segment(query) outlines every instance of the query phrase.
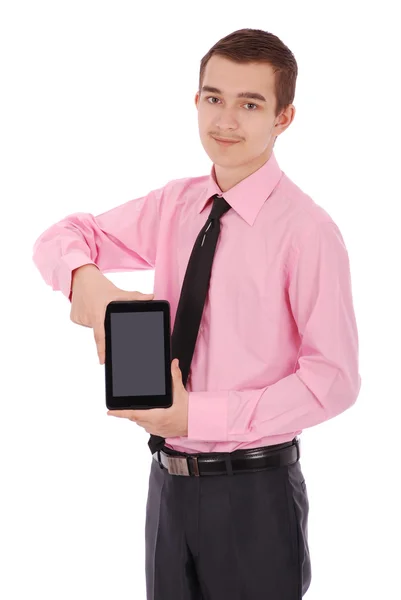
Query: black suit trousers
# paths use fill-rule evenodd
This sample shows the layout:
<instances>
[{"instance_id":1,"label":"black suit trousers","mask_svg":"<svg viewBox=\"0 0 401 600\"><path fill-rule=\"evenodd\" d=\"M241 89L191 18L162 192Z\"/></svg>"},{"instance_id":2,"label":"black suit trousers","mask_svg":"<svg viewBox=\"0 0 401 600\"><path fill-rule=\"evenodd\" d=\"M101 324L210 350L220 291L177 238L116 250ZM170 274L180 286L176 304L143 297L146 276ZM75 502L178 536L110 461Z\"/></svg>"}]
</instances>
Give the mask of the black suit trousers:
<instances>
[{"instance_id":1,"label":"black suit trousers","mask_svg":"<svg viewBox=\"0 0 401 600\"><path fill-rule=\"evenodd\" d=\"M306 486L299 459L295 464L258 471L249 471L232 474L193 477L171 474L155 460L151 459L145 530L147 600L301 600L311 583L311 566L307 536L309 504Z\"/></svg>"}]
</instances>

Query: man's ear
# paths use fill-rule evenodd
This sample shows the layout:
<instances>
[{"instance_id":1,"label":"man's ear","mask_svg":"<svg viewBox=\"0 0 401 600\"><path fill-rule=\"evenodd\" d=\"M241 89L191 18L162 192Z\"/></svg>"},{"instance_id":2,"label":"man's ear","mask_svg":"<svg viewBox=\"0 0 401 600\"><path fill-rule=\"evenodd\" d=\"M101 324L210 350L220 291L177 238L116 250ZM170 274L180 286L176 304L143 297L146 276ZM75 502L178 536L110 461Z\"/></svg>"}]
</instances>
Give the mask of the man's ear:
<instances>
[{"instance_id":1,"label":"man's ear","mask_svg":"<svg viewBox=\"0 0 401 600\"><path fill-rule=\"evenodd\" d=\"M198 107L199 97L199 92L197 92L195 96L195 104L196 108Z\"/></svg>"}]
</instances>

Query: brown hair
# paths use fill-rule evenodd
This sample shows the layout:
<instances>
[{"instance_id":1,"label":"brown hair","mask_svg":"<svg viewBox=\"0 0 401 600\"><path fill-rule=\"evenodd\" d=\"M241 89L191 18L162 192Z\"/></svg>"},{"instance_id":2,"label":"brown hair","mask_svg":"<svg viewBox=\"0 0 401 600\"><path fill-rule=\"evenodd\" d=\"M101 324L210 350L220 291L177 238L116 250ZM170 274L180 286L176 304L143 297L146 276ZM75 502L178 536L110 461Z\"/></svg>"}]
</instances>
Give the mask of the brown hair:
<instances>
[{"instance_id":1,"label":"brown hair","mask_svg":"<svg viewBox=\"0 0 401 600\"><path fill-rule=\"evenodd\" d=\"M239 63L264 62L272 65L275 75L275 95L276 99L275 118L279 115L281 111L294 101L296 82L298 71L297 62L291 50L275 35L264 30L247 28L235 31L221 39L212 47L202 59L200 64L199 85L199 94L202 87L205 69L208 62L213 55L218 55Z\"/></svg>"}]
</instances>

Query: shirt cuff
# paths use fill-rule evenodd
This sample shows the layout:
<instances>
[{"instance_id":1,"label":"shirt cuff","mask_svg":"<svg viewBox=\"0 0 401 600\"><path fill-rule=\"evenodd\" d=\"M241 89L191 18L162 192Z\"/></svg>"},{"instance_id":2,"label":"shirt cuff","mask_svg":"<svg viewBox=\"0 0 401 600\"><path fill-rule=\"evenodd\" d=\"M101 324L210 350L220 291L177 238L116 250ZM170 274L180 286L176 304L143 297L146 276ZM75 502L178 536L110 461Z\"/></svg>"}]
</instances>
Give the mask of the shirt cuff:
<instances>
[{"instance_id":1,"label":"shirt cuff","mask_svg":"<svg viewBox=\"0 0 401 600\"><path fill-rule=\"evenodd\" d=\"M71 289L72 271L77 268L86 264L92 264L97 266L87 255L78 251L62 256L58 266L58 277L59 287L62 293L71 301Z\"/></svg>"},{"instance_id":2,"label":"shirt cuff","mask_svg":"<svg viewBox=\"0 0 401 600\"><path fill-rule=\"evenodd\" d=\"M228 437L228 403L229 391L224 392L188 392L189 396L188 413L188 438L196 440L211 441L226 441Z\"/></svg>"}]
</instances>

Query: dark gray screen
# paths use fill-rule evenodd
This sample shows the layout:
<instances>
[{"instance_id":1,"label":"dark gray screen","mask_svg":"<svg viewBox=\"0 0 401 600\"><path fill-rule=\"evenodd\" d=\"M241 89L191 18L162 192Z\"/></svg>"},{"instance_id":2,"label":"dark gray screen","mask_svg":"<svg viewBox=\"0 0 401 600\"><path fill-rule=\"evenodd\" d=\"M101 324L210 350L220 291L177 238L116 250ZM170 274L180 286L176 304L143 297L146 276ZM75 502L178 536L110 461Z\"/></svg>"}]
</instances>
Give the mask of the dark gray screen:
<instances>
[{"instance_id":1,"label":"dark gray screen","mask_svg":"<svg viewBox=\"0 0 401 600\"><path fill-rule=\"evenodd\" d=\"M164 333L163 311L153 311L151 312L123 313L111 313L111 351L113 396L166 395L165 376Z\"/></svg>"}]
</instances>

